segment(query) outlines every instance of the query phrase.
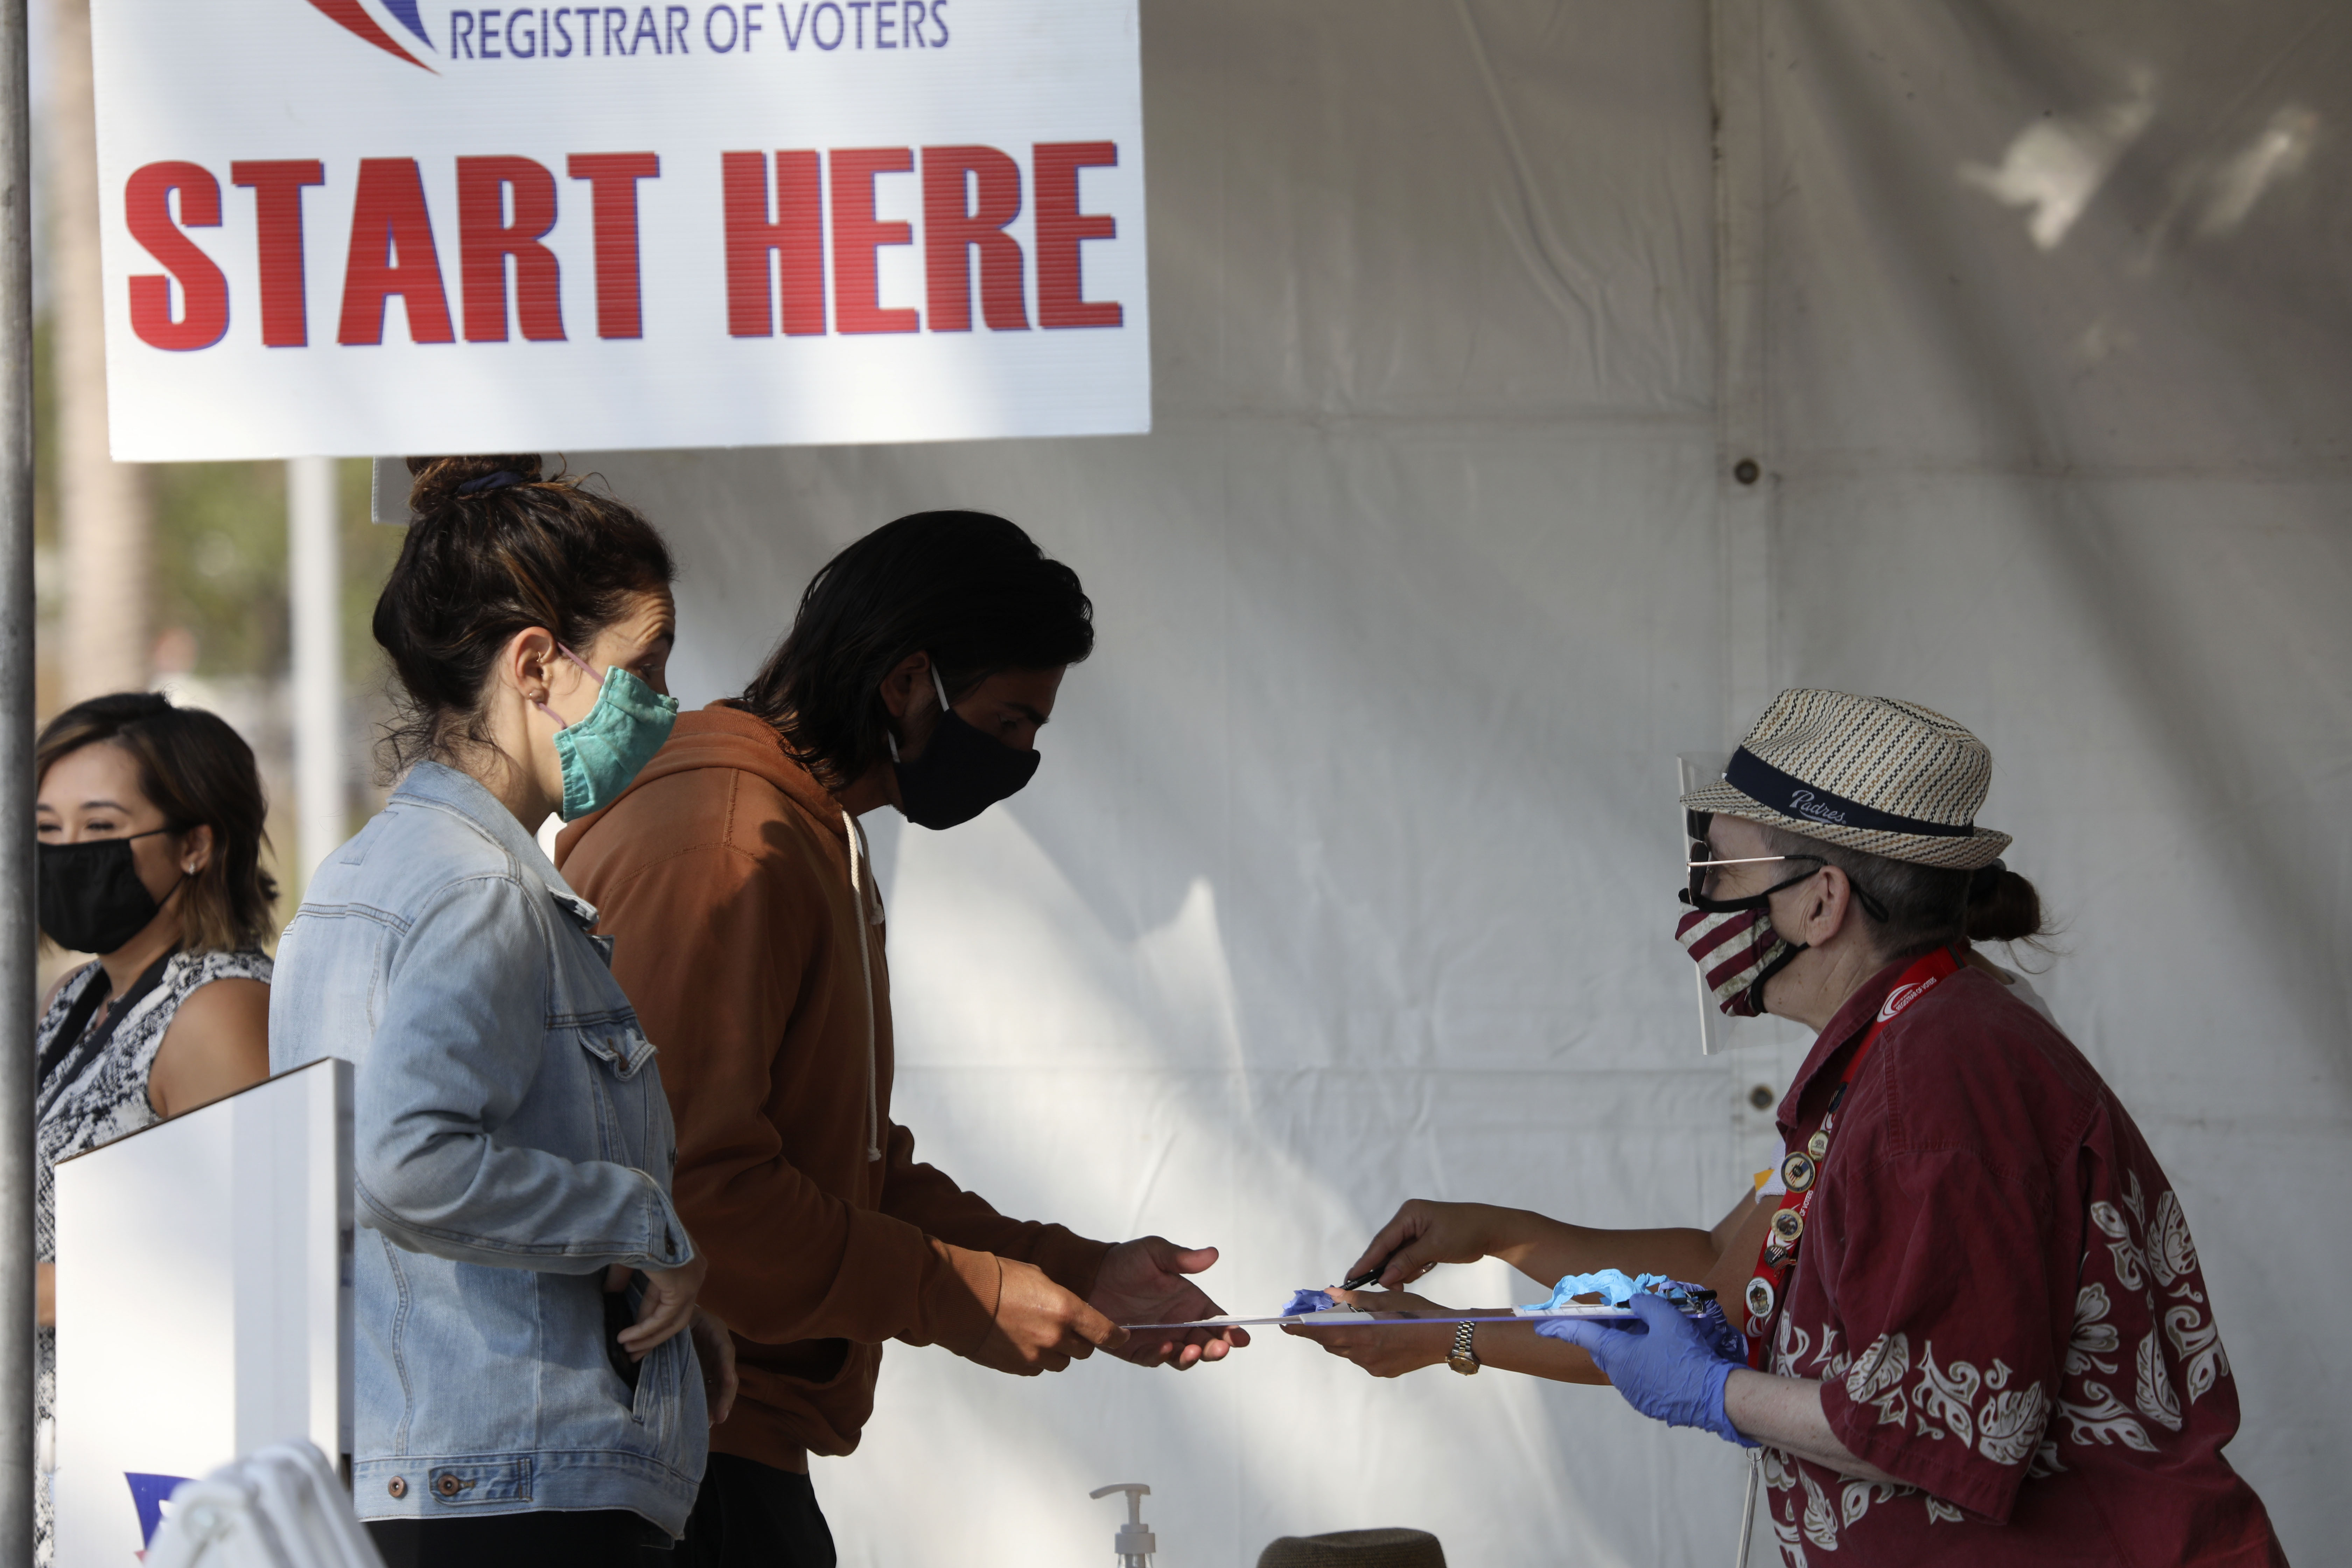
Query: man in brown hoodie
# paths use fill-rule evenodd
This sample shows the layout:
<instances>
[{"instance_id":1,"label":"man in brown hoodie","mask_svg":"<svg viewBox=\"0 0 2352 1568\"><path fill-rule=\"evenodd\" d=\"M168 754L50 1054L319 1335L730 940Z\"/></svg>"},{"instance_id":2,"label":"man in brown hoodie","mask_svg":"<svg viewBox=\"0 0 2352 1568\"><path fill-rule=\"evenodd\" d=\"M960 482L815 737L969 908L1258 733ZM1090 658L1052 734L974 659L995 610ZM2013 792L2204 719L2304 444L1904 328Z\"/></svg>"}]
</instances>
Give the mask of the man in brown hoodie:
<instances>
[{"instance_id":1,"label":"man in brown hoodie","mask_svg":"<svg viewBox=\"0 0 2352 1568\"><path fill-rule=\"evenodd\" d=\"M891 1121L892 1039L882 905L857 816L887 804L934 829L958 825L1025 784L1065 668L1091 651L1091 607L1074 574L1003 518L936 511L901 519L846 548L809 585L792 631L740 699L680 717L667 743L614 805L565 830L557 856L565 878L600 910L615 972L657 1048L678 1135L675 1203L710 1264L701 1300L735 1331L741 1390L730 1420L712 1432L710 1465L678 1556L678 1568L831 1568L834 1545L807 1479L808 1456L849 1454L869 1413L884 1340L938 1345L1006 1373L1057 1371L1099 1346L1137 1363L1188 1366L1248 1342L1243 1331L1129 1334L1118 1323L1197 1320L1220 1310L1187 1277L1213 1264L1215 1249L1184 1250L1155 1236L1111 1246L1052 1225L1010 1219L914 1154L913 1134Z\"/></svg>"}]
</instances>

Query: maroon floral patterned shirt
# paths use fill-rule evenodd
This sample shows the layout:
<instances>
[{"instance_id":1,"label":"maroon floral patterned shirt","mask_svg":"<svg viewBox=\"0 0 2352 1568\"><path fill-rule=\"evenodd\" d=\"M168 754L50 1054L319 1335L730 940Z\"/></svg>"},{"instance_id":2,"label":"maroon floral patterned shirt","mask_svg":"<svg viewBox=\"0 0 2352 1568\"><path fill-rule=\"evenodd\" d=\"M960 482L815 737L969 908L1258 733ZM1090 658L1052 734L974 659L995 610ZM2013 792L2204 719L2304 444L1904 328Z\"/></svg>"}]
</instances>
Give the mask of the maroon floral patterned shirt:
<instances>
[{"instance_id":1,"label":"maroon floral patterned shirt","mask_svg":"<svg viewBox=\"0 0 2352 1568\"><path fill-rule=\"evenodd\" d=\"M2119 1100L2063 1035L1982 972L1965 966L1891 1020L1842 1103L1769 1363L1774 1373L1821 1380L1827 1421L1846 1448L1907 1486L1857 1480L1768 1447L1761 1456L1772 1521L1785 1561L1797 1568L1869 1564L2284 1564L2263 1503L2221 1455L2240 1424L2237 1394L2185 1216L2166 1176ZM1849 1052L1904 970L1895 963L1863 986L1824 1029L1779 1111L1782 1133L1801 1148L1820 1123Z\"/></svg>"}]
</instances>

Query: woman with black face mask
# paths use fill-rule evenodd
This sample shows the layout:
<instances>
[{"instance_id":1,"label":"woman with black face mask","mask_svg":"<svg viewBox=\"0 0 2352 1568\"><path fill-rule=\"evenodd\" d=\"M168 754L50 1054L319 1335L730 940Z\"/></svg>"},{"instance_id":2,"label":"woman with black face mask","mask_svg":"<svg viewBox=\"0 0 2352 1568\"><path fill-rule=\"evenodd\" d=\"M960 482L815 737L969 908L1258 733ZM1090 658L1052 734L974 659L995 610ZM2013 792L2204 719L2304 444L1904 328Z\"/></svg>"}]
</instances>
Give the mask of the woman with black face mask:
<instances>
[{"instance_id":1,"label":"woman with black face mask","mask_svg":"<svg viewBox=\"0 0 2352 1568\"><path fill-rule=\"evenodd\" d=\"M276 884L258 864L267 809L251 749L218 717L146 692L93 698L57 717L37 742L37 920L47 940L64 949L100 955L63 974L44 1004L37 1034L38 1413L43 1452L47 1453L54 1400L55 1241L52 1171L57 1163L260 1081L268 1076L268 1011L271 963L259 947L269 930ZM37 1488L37 1563L48 1563L53 1551L48 1492Z\"/></svg>"}]
</instances>

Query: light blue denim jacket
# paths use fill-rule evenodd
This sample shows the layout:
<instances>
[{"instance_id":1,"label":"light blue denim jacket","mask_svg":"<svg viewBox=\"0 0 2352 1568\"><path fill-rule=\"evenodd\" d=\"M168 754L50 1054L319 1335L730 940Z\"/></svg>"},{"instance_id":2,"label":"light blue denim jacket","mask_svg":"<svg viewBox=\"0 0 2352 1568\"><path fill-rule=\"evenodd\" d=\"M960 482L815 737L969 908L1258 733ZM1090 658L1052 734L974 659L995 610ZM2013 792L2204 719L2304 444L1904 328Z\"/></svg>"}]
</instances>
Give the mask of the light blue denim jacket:
<instances>
[{"instance_id":1,"label":"light blue denim jacket","mask_svg":"<svg viewBox=\"0 0 2352 1568\"><path fill-rule=\"evenodd\" d=\"M515 818L471 777L428 762L415 768L379 816L317 870L278 949L269 1016L273 1071L336 1055L355 1064L354 1499L362 1517L457 1518L540 1510L627 1509L679 1535L704 1468L708 1436L704 1391L689 1337L679 1333L644 1359L634 1396L607 1357L601 1275L607 1265L676 1268L693 1253L668 1194L676 1136L651 1047L592 930L596 911L570 889Z\"/></svg>"}]
</instances>

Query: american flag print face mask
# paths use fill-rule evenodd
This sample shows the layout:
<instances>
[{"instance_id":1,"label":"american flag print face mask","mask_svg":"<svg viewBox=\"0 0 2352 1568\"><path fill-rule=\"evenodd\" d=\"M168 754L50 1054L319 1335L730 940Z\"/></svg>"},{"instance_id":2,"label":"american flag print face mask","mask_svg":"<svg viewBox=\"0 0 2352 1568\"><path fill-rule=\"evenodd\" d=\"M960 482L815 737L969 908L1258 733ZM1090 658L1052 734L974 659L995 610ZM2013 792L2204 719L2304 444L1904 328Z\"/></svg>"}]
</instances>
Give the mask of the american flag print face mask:
<instances>
[{"instance_id":1,"label":"american flag print face mask","mask_svg":"<svg viewBox=\"0 0 2352 1568\"><path fill-rule=\"evenodd\" d=\"M1762 984L1793 960L1803 947L1790 942L1773 928L1768 910L1760 908L1724 911L1689 910L1678 921L1675 936L1702 972L1704 981L1726 1016L1748 1017L1762 1014Z\"/></svg>"}]
</instances>

